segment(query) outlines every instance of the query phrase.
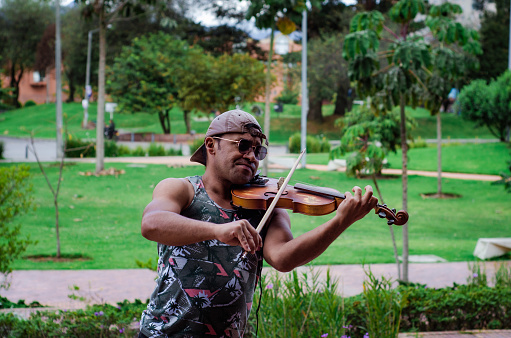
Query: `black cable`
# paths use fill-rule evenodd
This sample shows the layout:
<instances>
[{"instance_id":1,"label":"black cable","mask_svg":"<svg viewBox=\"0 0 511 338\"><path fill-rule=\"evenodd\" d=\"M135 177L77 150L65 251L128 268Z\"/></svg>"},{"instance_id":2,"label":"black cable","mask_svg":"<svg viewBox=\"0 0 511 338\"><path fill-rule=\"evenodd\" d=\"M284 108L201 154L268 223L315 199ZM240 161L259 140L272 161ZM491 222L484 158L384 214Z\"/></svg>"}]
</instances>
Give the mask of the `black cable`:
<instances>
[{"instance_id":1,"label":"black cable","mask_svg":"<svg viewBox=\"0 0 511 338\"><path fill-rule=\"evenodd\" d=\"M260 276L259 285L260 292L258 304L256 311L256 327L255 336L256 338L258 333L259 315L259 311L261 303L262 297L262 275Z\"/></svg>"}]
</instances>

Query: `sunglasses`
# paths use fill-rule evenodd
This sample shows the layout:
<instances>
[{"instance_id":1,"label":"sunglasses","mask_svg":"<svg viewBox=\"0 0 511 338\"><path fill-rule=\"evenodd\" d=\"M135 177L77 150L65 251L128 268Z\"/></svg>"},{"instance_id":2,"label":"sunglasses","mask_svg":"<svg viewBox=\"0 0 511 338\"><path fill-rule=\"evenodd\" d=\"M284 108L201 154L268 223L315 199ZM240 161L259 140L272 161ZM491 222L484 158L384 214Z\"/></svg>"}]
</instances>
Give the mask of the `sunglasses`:
<instances>
[{"instance_id":1,"label":"sunglasses","mask_svg":"<svg viewBox=\"0 0 511 338\"><path fill-rule=\"evenodd\" d=\"M252 149L253 151L256 159L260 161L261 160L262 160L266 157L267 153L267 149L263 146L261 145L253 146L253 142L249 140L245 139L241 139L237 141L223 138L214 136L212 138L223 140L231 142L237 143L239 152L242 154L248 154Z\"/></svg>"}]
</instances>

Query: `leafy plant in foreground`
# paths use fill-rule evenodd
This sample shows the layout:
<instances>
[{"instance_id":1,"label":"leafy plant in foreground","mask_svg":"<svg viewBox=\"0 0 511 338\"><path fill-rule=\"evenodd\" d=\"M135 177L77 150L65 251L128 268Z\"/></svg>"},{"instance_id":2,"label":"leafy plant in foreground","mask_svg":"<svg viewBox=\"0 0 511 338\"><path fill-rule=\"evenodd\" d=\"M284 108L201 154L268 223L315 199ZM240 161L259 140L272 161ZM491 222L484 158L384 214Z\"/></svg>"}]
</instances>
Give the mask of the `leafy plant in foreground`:
<instances>
[{"instance_id":1,"label":"leafy plant in foreground","mask_svg":"<svg viewBox=\"0 0 511 338\"><path fill-rule=\"evenodd\" d=\"M28 237L24 238L20 235L21 225L13 224L12 222L14 218L27 212L31 206L32 201L31 192L32 186L28 183L29 175L29 167L24 165L0 168L0 273L6 276L12 271L11 266L12 262L22 254L26 250L27 246L33 243ZM0 288L9 286L2 282Z\"/></svg>"}]
</instances>

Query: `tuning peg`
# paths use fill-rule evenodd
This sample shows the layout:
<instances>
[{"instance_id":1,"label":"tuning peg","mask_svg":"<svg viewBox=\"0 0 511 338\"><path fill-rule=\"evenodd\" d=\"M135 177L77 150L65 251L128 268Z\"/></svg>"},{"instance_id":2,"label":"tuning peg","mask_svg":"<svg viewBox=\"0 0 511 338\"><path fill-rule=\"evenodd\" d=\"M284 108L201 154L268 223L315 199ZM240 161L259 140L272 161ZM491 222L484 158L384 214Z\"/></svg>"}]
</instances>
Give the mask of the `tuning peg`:
<instances>
[{"instance_id":1,"label":"tuning peg","mask_svg":"<svg viewBox=\"0 0 511 338\"><path fill-rule=\"evenodd\" d=\"M382 218L386 218L386 213L384 211L380 211L378 214L379 217Z\"/></svg>"},{"instance_id":2,"label":"tuning peg","mask_svg":"<svg viewBox=\"0 0 511 338\"><path fill-rule=\"evenodd\" d=\"M394 208L390 210L395 214L396 214L396 209Z\"/></svg>"},{"instance_id":3,"label":"tuning peg","mask_svg":"<svg viewBox=\"0 0 511 338\"><path fill-rule=\"evenodd\" d=\"M394 224L394 220L393 219L390 219L390 221L389 219L387 223L389 226Z\"/></svg>"}]
</instances>

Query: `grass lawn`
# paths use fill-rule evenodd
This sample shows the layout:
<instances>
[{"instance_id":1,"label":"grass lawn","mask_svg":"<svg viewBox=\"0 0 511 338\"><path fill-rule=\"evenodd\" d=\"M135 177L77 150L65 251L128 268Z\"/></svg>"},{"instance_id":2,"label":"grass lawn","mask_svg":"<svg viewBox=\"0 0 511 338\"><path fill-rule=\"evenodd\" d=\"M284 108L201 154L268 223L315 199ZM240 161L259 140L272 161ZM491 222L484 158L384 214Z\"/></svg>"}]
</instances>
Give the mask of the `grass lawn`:
<instances>
[{"instance_id":1,"label":"grass lawn","mask_svg":"<svg viewBox=\"0 0 511 338\"><path fill-rule=\"evenodd\" d=\"M88 256L91 260L56 263L21 259L14 262L13 269L88 269L137 268L136 261L146 262L157 257L156 244L145 240L140 234L140 222L143 209L150 200L153 188L162 179L168 177L180 177L203 173L203 167L170 168L164 165L141 165L118 164L105 166L123 170L127 173L117 176L82 176L79 172L94 171L94 164L66 164L60 195L60 221L61 249L63 254ZM444 179L443 186L445 192L461 194L462 198L439 200L421 198L421 193L433 192L436 187L436 178L409 176L409 207L410 255L434 254L451 261L475 260L472 254L478 238L507 236L511 230L511 195L501 187L485 182ZM384 263L394 262L391 238L385 221L371 214L351 227L323 254L315 260L314 264ZM56 254L55 217L51 194L36 164L31 164L36 210L15 220L23 225L22 231L38 241L36 245L30 246L25 256ZM291 183L304 182L317 185L334 187L344 193L355 185L364 186L372 182L368 180L348 178L343 172L323 172L301 169L295 173ZM388 178L379 181L386 203L390 206L399 209L401 205L401 178ZM313 217L291 213L293 235L297 236L320 225L332 216ZM46 164L52 182L56 182L58 167ZM394 226L399 248L401 248L401 228ZM1 166L12 165L0 162ZM282 174L271 174L276 177Z\"/></svg>"},{"instance_id":2,"label":"grass lawn","mask_svg":"<svg viewBox=\"0 0 511 338\"><path fill-rule=\"evenodd\" d=\"M31 130L40 138L55 138L56 131L55 124L55 104L43 104L35 106L5 112L0 115L0 134L18 137L28 137ZM284 105L284 113L275 113L272 107L271 118L270 140L274 144L287 144L290 136L301 129L301 107L297 105ZM474 123L452 114L442 114L442 134L444 139L481 138L495 138L485 127L476 128ZM157 114L153 115L141 113L133 114L126 112L119 112L114 115L116 128L124 132L162 133ZM95 130L82 130L81 125L83 118L83 110L80 103L63 103L64 119L69 133L78 138L95 138ZM323 110L324 118L323 123L307 122L307 134L323 136L330 140L340 140L340 131L335 123L336 117L332 115L334 105L326 105ZM416 139L425 139L436 138L436 116L430 116L428 111L420 108L410 109L406 111L417 120L418 126L411 134ZM182 134L186 133L182 110L175 108L170 112L171 118L171 134ZM192 114L191 129L200 134L206 133L210 121L204 118L204 114ZM96 121L96 103L91 103L89 107L89 121ZM250 111L251 104L247 104L243 109ZM109 114L105 113L105 123L108 124ZM261 115L258 119L261 125L265 124Z\"/></svg>"},{"instance_id":3,"label":"grass lawn","mask_svg":"<svg viewBox=\"0 0 511 338\"><path fill-rule=\"evenodd\" d=\"M509 164L507 164L511 157L511 150L510 145L503 143L469 143L464 144L454 143L442 145L442 171L447 172L454 172L479 174L498 175L503 172L508 172ZM413 148L408 150L408 170L416 170L437 171L437 151L436 144L421 148ZM307 164L327 164L329 160L329 153L315 153L306 155ZM387 157L389 168L398 169L402 168L402 154L400 149L395 153L389 153ZM297 157L297 154L291 154L288 156Z\"/></svg>"}]
</instances>

